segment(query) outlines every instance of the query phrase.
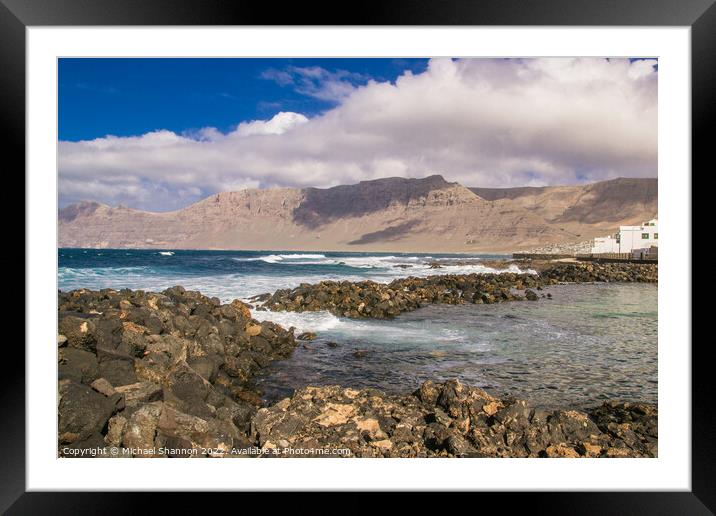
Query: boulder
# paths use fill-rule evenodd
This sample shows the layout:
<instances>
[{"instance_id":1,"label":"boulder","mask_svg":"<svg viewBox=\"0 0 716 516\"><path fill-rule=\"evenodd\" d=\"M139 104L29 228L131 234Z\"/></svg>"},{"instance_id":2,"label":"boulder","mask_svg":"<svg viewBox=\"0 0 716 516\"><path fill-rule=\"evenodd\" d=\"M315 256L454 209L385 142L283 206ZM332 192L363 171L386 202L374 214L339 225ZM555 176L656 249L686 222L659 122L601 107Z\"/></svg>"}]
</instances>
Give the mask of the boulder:
<instances>
[{"instance_id":1,"label":"boulder","mask_svg":"<svg viewBox=\"0 0 716 516\"><path fill-rule=\"evenodd\" d=\"M122 446L134 449L133 456L138 457L151 457L156 456L156 452L151 451L155 446L155 436L158 422L164 406L163 402L158 401L145 404L132 413L127 422L122 437Z\"/></svg>"},{"instance_id":2,"label":"boulder","mask_svg":"<svg viewBox=\"0 0 716 516\"><path fill-rule=\"evenodd\" d=\"M116 387L116 392L120 393L124 398L127 406L134 406L145 403L162 400L163 390L160 386L152 382L145 381L135 383Z\"/></svg>"},{"instance_id":3,"label":"boulder","mask_svg":"<svg viewBox=\"0 0 716 516\"><path fill-rule=\"evenodd\" d=\"M98 378L89 385L94 390L105 396L113 396L118 393L111 384L110 382L103 378Z\"/></svg>"},{"instance_id":4,"label":"boulder","mask_svg":"<svg viewBox=\"0 0 716 516\"><path fill-rule=\"evenodd\" d=\"M61 317L58 325L59 333L67 337L67 345L76 348L85 350L91 352L96 352L97 340L94 333L95 325L94 321L90 318L86 317L68 316Z\"/></svg>"},{"instance_id":5,"label":"boulder","mask_svg":"<svg viewBox=\"0 0 716 516\"><path fill-rule=\"evenodd\" d=\"M530 301L536 301L540 298L539 297L533 290L529 289L525 290L525 298Z\"/></svg>"},{"instance_id":6,"label":"boulder","mask_svg":"<svg viewBox=\"0 0 716 516\"><path fill-rule=\"evenodd\" d=\"M97 356L99 363L99 369L100 375L111 383L114 387L136 383L137 379L134 368L134 357L108 349L97 348Z\"/></svg>"},{"instance_id":7,"label":"boulder","mask_svg":"<svg viewBox=\"0 0 716 516\"><path fill-rule=\"evenodd\" d=\"M92 435L101 433L110 418L117 408L117 397L107 397L98 393L87 386L71 380L61 380L59 387L60 400L58 409L59 417L59 443L67 444L86 439Z\"/></svg>"},{"instance_id":8,"label":"boulder","mask_svg":"<svg viewBox=\"0 0 716 516\"><path fill-rule=\"evenodd\" d=\"M237 299L234 299L230 305L235 311L239 316L245 319L251 319L251 313L248 305L244 303Z\"/></svg>"},{"instance_id":9,"label":"boulder","mask_svg":"<svg viewBox=\"0 0 716 516\"><path fill-rule=\"evenodd\" d=\"M100 376L100 370L96 355L89 351L83 349L72 347L59 348L58 377L59 380L67 379L72 380L78 383L90 384Z\"/></svg>"}]
</instances>

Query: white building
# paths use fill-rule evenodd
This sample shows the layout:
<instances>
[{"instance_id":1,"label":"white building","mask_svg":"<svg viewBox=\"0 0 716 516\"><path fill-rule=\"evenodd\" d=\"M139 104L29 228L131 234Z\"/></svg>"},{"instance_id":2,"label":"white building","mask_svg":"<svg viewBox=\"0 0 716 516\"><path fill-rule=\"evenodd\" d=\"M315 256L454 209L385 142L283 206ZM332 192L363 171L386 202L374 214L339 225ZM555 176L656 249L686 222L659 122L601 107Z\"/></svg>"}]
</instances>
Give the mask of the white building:
<instances>
[{"instance_id":1,"label":"white building","mask_svg":"<svg viewBox=\"0 0 716 516\"><path fill-rule=\"evenodd\" d=\"M652 246L658 246L658 219L652 219L638 226L620 226L619 232L611 236L595 238L593 246L591 250L591 254L610 253L630 253L636 250L644 250L648 249Z\"/></svg>"}]
</instances>

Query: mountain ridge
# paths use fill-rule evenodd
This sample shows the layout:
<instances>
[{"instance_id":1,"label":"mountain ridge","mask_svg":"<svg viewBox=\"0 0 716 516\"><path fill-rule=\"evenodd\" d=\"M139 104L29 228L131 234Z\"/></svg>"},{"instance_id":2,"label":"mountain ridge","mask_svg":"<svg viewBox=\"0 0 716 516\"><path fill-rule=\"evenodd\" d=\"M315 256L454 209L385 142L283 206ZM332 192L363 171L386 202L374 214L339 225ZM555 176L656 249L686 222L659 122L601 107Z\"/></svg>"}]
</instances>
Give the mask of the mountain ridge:
<instances>
[{"instance_id":1,"label":"mountain ridge","mask_svg":"<svg viewBox=\"0 0 716 516\"><path fill-rule=\"evenodd\" d=\"M504 252L547 244L571 242L609 233L621 224L638 223L657 215L657 180L623 178L578 186L526 187L511 189L469 188L438 175L421 178L384 178L328 188L287 188L249 189L214 194L181 209L170 212L148 212L120 206L113 207L93 201L81 202L59 209L59 247L171 248L209 249L439 252Z\"/></svg>"}]
</instances>

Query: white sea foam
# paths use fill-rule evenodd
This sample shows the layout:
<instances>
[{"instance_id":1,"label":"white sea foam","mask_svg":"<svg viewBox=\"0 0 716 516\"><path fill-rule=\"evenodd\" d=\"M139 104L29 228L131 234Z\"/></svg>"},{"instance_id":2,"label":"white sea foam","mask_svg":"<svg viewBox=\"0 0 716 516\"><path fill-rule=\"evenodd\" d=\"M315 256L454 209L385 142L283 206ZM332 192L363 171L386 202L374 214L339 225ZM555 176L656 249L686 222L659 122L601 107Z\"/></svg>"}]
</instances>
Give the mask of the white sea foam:
<instances>
[{"instance_id":1,"label":"white sea foam","mask_svg":"<svg viewBox=\"0 0 716 516\"><path fill-rule=\"evenodd\" d=\"M313 260L326 260L325 254L317 254L313 253L301 254L272 254L263 256L246 258L233 258L233 260L241 262L262 261L269 263L289 262L292 264L309 263L313 263ZM296 262L296 260L311 260L307 262ZM329 262L335 263L335 260L327 260Z\"/></svg>"},{"instance_id":2,"label":"white sea foam","mask_svg":"<svg viewBox=\"0 0 716 516\"><path fill-rule=\"evenodd\" d=\"M337 328L341 323L338 317L326 311L308 312L299 313L293 312L274 312L268 311L252 310L252 317L260 321L270 321L280 325L287 329L291 327L296 328L296 334L306 331L318 332L330 330Z\"/></svg>"},{"instance_id":3,"label":"white sea foam","mask_svg":"<svg viewBox=\"0 0 716 516\"><path fill-rule=\"evenodd\" d=\"M176 253L169 251L162 251L157 254L159 254L165 256L172 256Z\"/></svg>"},{"instance_id":4,"label":"white sea foam","mask_svg":"<svg viewBox=\"0 0 716 516\"><path fill-rule=\"evenodd\" d=\"M290 260L297 259L322 259L327 257L323 254L279 254L278 256L282 259Z\"/></svg>"},{"instance_id":5,"label":"white sea foam","mask_svg":"<svg viewBox=\"0 0 716 516\"><path fill-rule=\"evenodd\" d=\"M302 253L300 254L273 254L249 258L233 258L237 261L262 261L267 263L291 266L304 265L341 265L358 269L370 269L371 273L362 273L361 278L377 281L391 281L392 279L409 276L422 276L446 274L495 273L504 272L537 274L533 269L522 270L516 265L512 264L503 270L483 265L478 262L467 264L463 263L452 265L451 261L465 260L462 258L440 258L441 268L433 268L429 265L433 261L433 256L403 256L387 255L339 257L327 257L322 254L314 254Z\"/></svg>"},{"instance_id":6,"label":"white sea foam","mask_svg":"<svg viewBox=\"0 0 716 516\"><path fill-rule=\"evenodd\" d=\"M365 344L373 344L381 346L388 342L397 347L402 345L415 346L416 342L429 342L432 347L443 345L450 346L467 342L474 342L474 336L464 329L426 320L405 320L401 319L389 320L354 319L338 317L326 311L308 312L279 312L252 310L252 317L260 321L271 321L287 328L294 327L296 335L308 331L317 333L318 338L341 340L359 338ZM487 344L474 344L473 349L486 350Z\"/></svg>"}]
</instances>

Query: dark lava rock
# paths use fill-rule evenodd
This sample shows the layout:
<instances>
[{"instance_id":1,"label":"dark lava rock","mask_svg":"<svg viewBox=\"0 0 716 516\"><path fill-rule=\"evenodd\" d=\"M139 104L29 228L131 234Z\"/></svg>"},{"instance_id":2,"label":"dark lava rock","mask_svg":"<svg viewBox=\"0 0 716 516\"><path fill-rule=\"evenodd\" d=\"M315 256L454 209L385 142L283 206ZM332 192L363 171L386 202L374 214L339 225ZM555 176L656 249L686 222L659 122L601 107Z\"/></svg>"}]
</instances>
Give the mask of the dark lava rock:
<instances>
[{"instance_id":1,"label":"dark lava rock","mask_svg":"<svg viewBox=\"0 0 716 516\"><path fill-rule=\"evenodd\" d=\"M58 343L60 387L61 391L59 445L67 450L69 445L86 446L90 443L153 449L167 442L229 451L232 445L249 445L250 420L260 403L260 396L251 388L252 376L274 360L288 356L296 346L293 333L273 323L254 321L247 305L238 300L223 305L216 299L177 286L160 293L105 289L101 291L79 290L58 293Z\"/></svg>"},{"instance_id":2,"label":"dark lava rock","mask_svg":"<svg viewBox=\"0 0 716 516\"><path fill-rule=\"evenodd\" d=\"M113 386L126 385L137 382L137 379L134 368L135 357L105 349L100 348L96 350L99 363L99 367L100 375L108 380Z\"/></svg>"},{"instance_id":3,"label":"dark lava rock","mask_svg":"<svg viewBox=\"0 0 716 516\"><path fill-rule=\"evenodd\" d=\"M70 380L60 380L59 389L60 400L58 409L59 419L59 432L58 439L61 444L67 444L86 439L92 435L101 433L110 418L116 409L119 397L106 397L96 392L89 387Z\"/></svg>"},{"instance_id":4,"label":"dark lava rock","mask_svg":"<svg viewBox=\"0 0 716 516\"><path fill-rule=\"evenodd\" d=\"M97 343L96 336L93 331L96 325L92 319L73 316L64 316L59 319L58 330L59 334L64 335L67 339L67 345L76 348L92 352L96 350Z\"/></svg>"},{"instance_id":5,"label":"dark lava rock","mask_svg":"<svg viewBox=\"0 0 716 516\"><path fill-rule=\"evenodd\" d=\"M90 384L100 376L99 368L97 360L97 356L93 353L85 350L71 347L66 347L59 350L58 380L69 379L79 383Z\"/></svg>"},{"instance_id":6,"label":"dark lava rock","mask_svg":"<svg viewBox=\"0 0 716 516\"><path fill-rule=\"evenodd\" d=\"M317 284L303 284L296 288L278 290L265 301L263 308L275 311L293 311L297 312L327 310L337 316L359 318L391 319L403 312L415 310L427 304L462 304L466 303L487 304L509 301L536 300L538 296L533 289L540 289L545 285L569 282L656 282L658 278L657 264L631 264L561 263L547 267L538 275L533 274L505 272L488 274L438 275L421 278L410 277L397 279L386 285L370 281L353 282L345 281L324 281ZM511 293L512 289L526 290L526 297Z\"/></svg>"},{"instance_id":7,"label":"dark lava rock","mask_svg":"<svg viewBox=\"0 0 716 516\"><path fill-rule=\"evenodd\" d=\"M529 289L528 288L525 292L525 298L530 301L536 301L540 298L539 297L535 292Z\"/></svg>"},{"instance_id":8,"label":"dark lava rock","mask_svg":"<svg viewBox=\"0 0 716 516\"><path fill-rule=\"evenodd\" d=\"M590 413L573 410L559 411L532 408L523 400L498 399L477 388L469 387L454 381L435 383L428 381L412 395L388 395L374 389L359 390L335 386L302 388L291 397L259 410L252 422L252 436L260 446L271 447L344 449L353 457L650 457L656 454L657 411L653 405L606 403Z\"/></svg>"},{"instance_id":9,"label":"dark lava rock","mask_svg":"<svg viewBox=\"0 0 716 516\"><path fill-rule=\"evenodd\" d=\"M232 449L262 446L289 449L341 448L343 456L366 457L655 457L658 449L658 413L655 405L609 401L591 410L548 410L531 406L524 400L496 398L482 390L451 381L441 383L425 382L413 394L389 395L374 389L353 389L334 386L301 388L291 397L265 407L252 382L254 375L275 360L288 356L296 346L294 335L277 324L252 320L248 306L238 300L224 305L199 293L175 287L160 293L107 289L100 291L80 290L58 294L60 334L68 340L58 339L60 384L58 447L61 455L72 456L71 450L92 450L106 446L125 447L120 456L232 456ZM444 276L399 279L386 286L372 282L325 282L277 292L267 301L273 308L303 310L327 309L351 317L387 318L429 303L487 303L520 300L509 292L511 288L532 289L562 281L605 281L623 277L627 281L655 281L655 270L576 264L538 276L517 274ZM354 358L370 358L368 350L355 350Z\"/></svg>"}]
</instances>

